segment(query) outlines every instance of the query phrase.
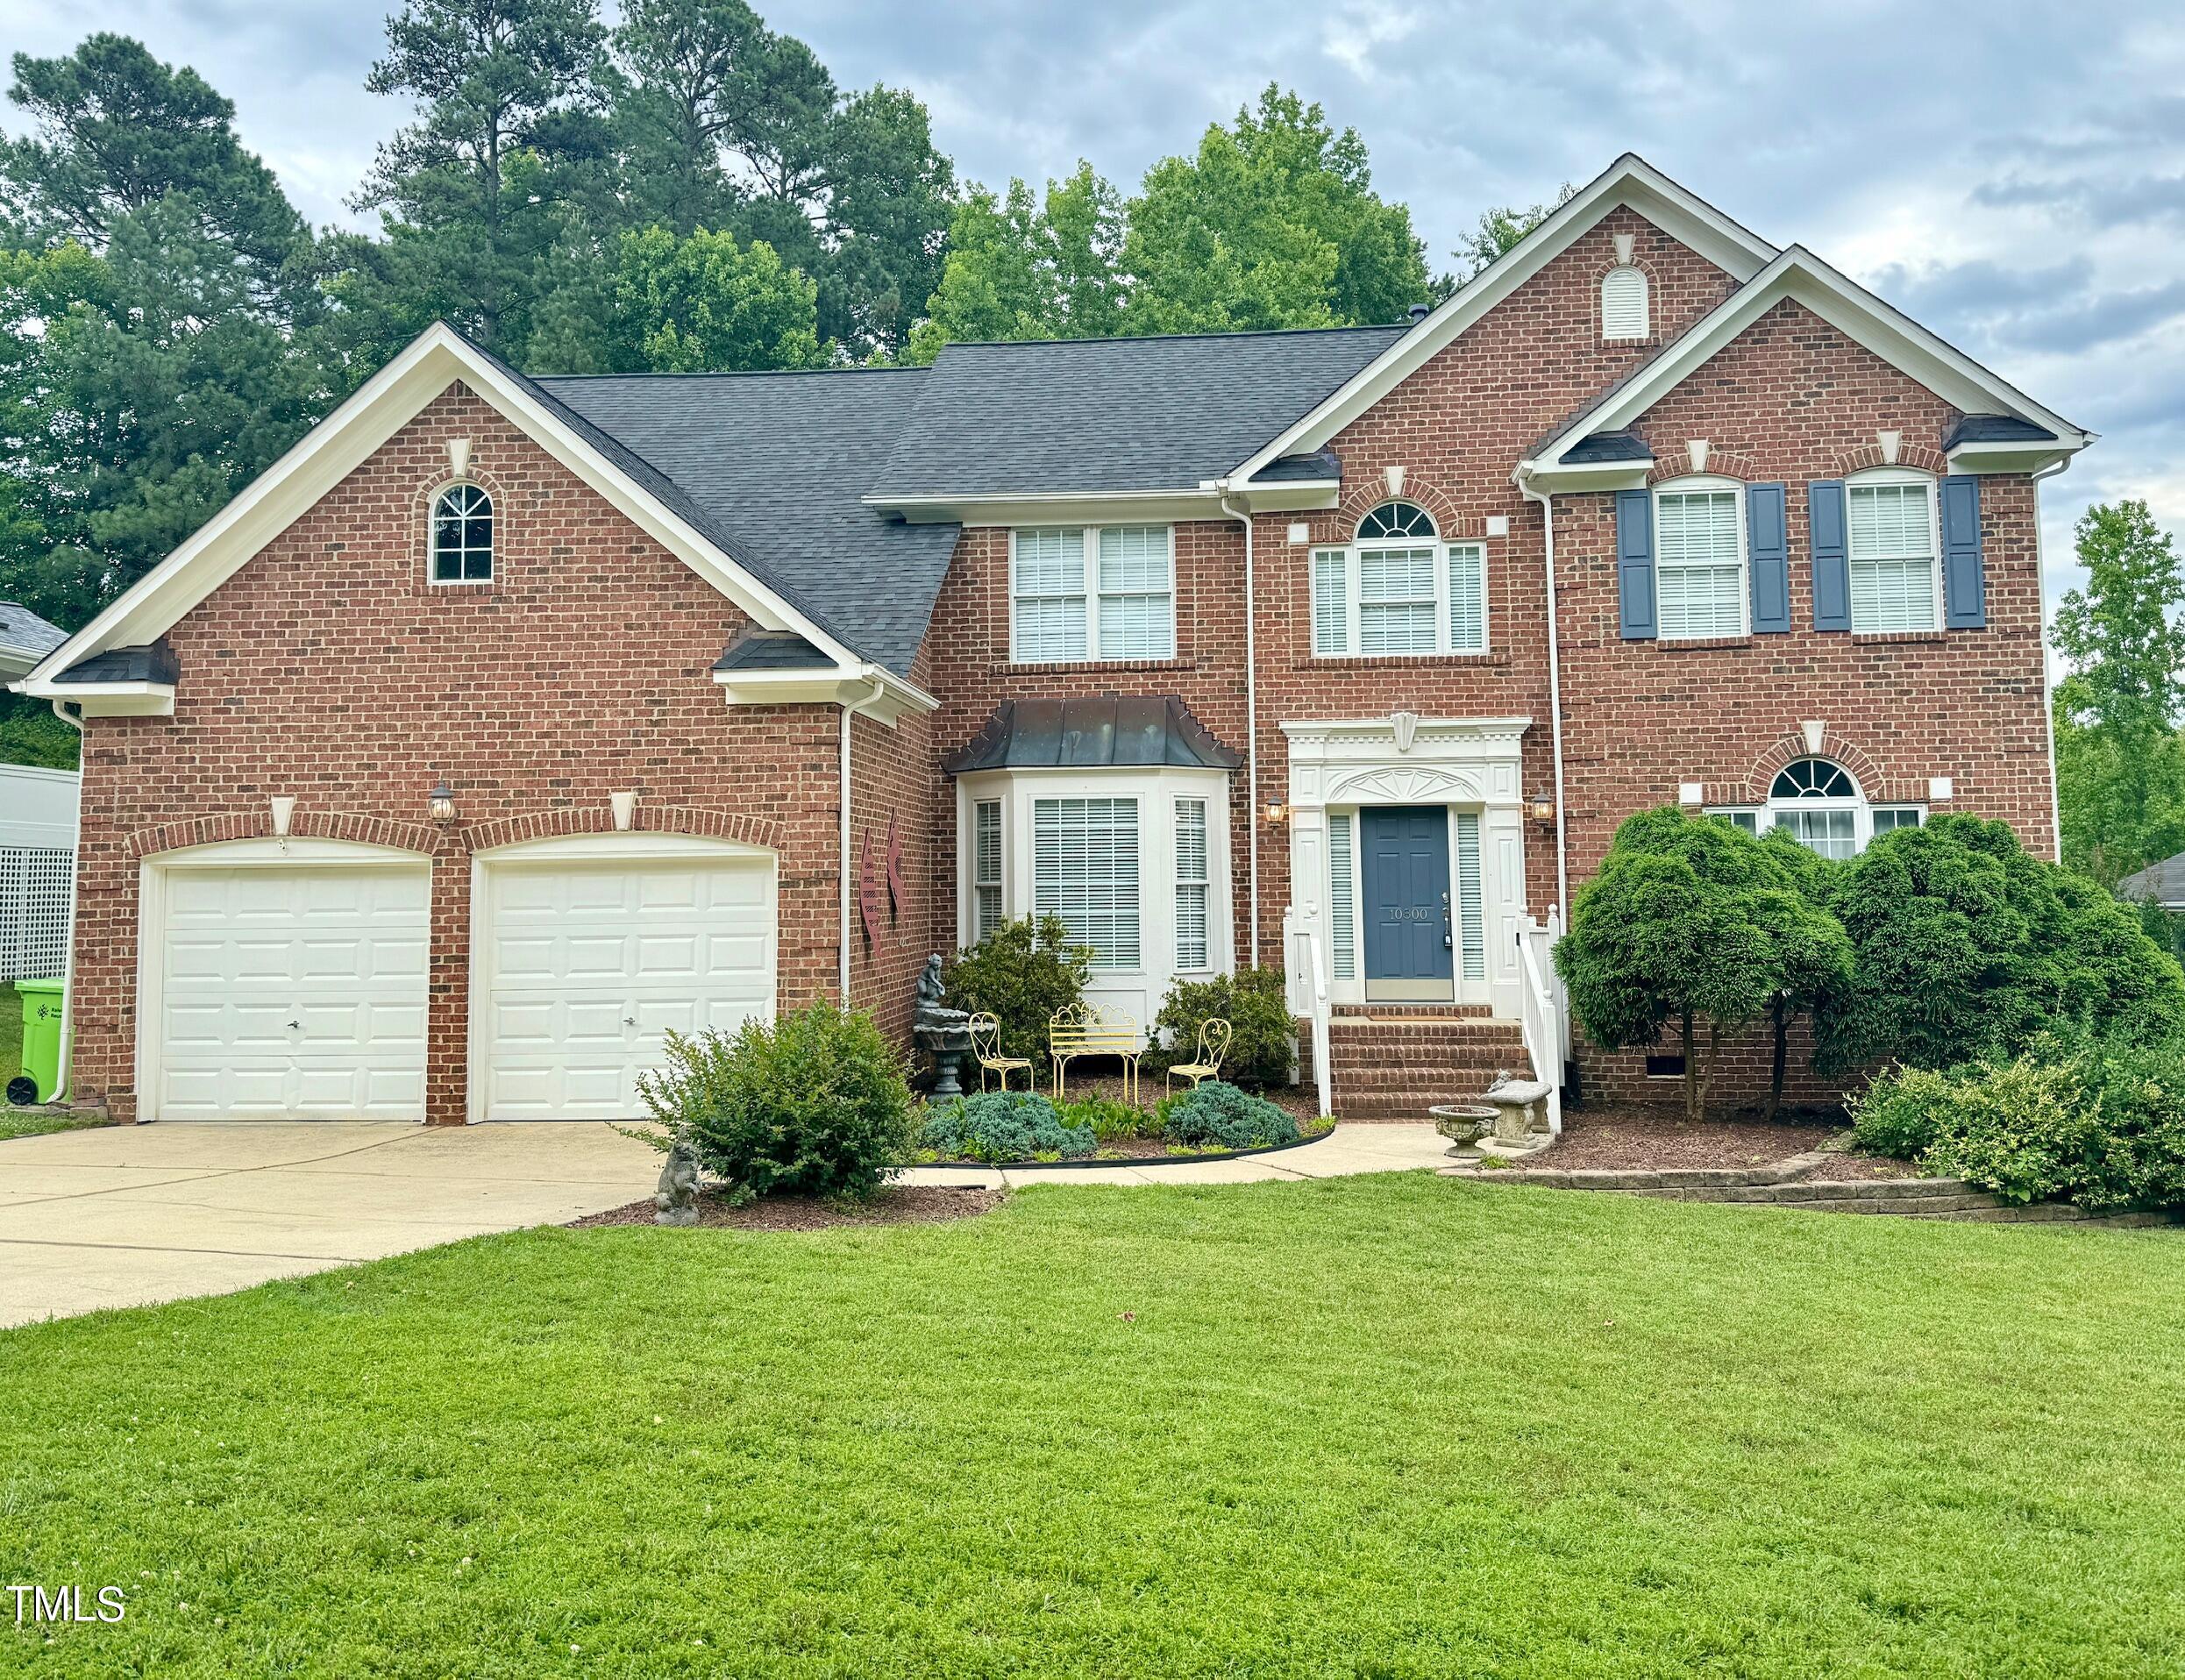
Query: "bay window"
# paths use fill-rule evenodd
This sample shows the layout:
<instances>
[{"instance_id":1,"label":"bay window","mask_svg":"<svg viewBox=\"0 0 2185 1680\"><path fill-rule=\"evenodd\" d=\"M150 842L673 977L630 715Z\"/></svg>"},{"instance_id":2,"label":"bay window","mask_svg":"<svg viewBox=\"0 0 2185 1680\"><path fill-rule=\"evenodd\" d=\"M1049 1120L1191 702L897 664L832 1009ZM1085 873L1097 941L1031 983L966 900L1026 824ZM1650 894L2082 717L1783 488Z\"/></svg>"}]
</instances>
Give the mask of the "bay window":
<instances>
[{"instance_id":1,"label":"bay window","mask_svg":"<svg viewBox=\"0 0 2185 1680\"><path fill-rule=\"evenodd\" d=\"M1139 801L1135 798L1036 798L1033 802L1034 850L1034 907L1037 917L1058 916L1071 944L1090 947L1095 969L1135 969L1140 961Z\"/></svg>"}]
</instances>

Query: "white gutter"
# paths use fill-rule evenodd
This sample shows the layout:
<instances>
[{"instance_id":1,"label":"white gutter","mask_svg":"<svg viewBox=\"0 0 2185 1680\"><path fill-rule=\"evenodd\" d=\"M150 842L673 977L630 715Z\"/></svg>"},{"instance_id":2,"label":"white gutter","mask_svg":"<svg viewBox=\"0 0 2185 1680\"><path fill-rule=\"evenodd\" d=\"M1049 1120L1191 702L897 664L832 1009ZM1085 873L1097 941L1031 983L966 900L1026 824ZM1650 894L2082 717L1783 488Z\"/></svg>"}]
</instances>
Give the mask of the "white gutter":
<instances>
[{"instance_id":1,"label":"white gutter","mask_svg":"<svg viewBox=\"0 0 2185 1680\"><path fill-rule=\"evenodd\" d=\"M68 1095L72 1083L75 934L78 910L82 837L81 772L79 767L79 780L76 843L71 851L71 887L70 908L65 939L62 1002L57 1081L51 1100L58 1104ZM70 715L62 699L50 701L55 715L82 735L83 724L81 715ZM82 744L80 738L80 766Z\"/></svg>"},{"instance_id":2,"label":"white gutter","mask_svg":"<svg viewBox=\"0 0 2185 1680\"><path fill-rule=\"evenodd\" d=\"M1249 945L1251 967L1258 968L1260 960L1260 883L1258 827L1260 819L1257 789L1256 678L1254 531L1250 511L1239 511L1231 505L1228 481L1218 481L1221 512L1242 523L1245 548L1244 580L1244 611L1247 725L1249 900Z\"/></svg>"},{"instance_id":3,"label":"white gutter","mask_svg":"<svg viewBox=\"0 0 2185 1680\"><path fill-rule=\"evenodd\" d=\"M1541 504L1543 515L1545 579L1547 602L1552 759L1555 819L1555 842L1558 904L1567 925L1570 912L1567 847L1565 784L1560 672L1558 616L1551 491L1536 491L1526 478L1516 481L1522 495Z\"/></svg>"},{"instance_id":4,"label":"white gutter","mask_svg":"<svg viewBox=\"0 0 2185 1680\"><path fill-rule=\"evenodd\" d=\"M840 1007L847 1008L850 1003L851 957L851 883L852 844L851 776L851 724L856 714L881 697L887 687L886 676L875 666L866 666L861 673L872 682L871 691L860 701L842 702L839 731L839 900L838 995Z\"/></svg>"},{"instance_id":5,"label":"white gutter","mask_svg":"<svg viewBox=\"0 0 2185 1680\"><path fill-rule=\"evenodd\" d=\"M2037 594L2042 629L2039 643L2041 663L2044 726L2048 765L2053 861L2061 864L2060 811L2056 755L2053 690L2050 682L2046 597L2045 547L2040 539L2039 484L2045 479L2058 475L2068 468L2072 457L2068 456L2028 475L2035 495Z\"/></svg>"}]
</instances>

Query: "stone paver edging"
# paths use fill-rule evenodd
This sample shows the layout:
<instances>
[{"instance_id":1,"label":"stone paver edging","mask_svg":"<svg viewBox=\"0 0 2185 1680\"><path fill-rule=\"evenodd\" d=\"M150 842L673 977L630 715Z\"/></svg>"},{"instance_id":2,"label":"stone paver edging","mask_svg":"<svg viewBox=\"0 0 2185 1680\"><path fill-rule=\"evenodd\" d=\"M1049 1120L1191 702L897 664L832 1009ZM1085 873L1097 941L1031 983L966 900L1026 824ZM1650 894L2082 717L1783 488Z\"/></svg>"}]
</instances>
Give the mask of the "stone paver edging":
<instances>
[{"instance_id":1,"label":"stone paver edging","mask_svg":"<svg viewBox=\"0 0 2185 1680\"><path fill-rule=\"evenodd\" d=\"M1330 1178L1375 1172L1439 1169L1448 1166L1448 1143L1429 1123L1342 1123L1322 1136L1272 1150L1226 1157L1202 1157L1078 1164L1058 1164L1003 1167L924 1165L906 1170L896 1183L1012 1189L1036 1184L1118 1185L1205 1185Z\"/></svg>"}]
</instances>

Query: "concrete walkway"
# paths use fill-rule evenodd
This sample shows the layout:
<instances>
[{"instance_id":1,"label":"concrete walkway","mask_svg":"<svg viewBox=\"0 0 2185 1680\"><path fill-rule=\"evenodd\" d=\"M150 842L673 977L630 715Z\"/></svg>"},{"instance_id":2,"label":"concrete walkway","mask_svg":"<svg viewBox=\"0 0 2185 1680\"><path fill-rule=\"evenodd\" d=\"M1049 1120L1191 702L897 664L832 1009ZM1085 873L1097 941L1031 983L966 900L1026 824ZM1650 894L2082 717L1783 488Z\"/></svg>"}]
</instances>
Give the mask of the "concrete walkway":
<instances>
[{"instance_id":1,"label":"concrete walkway","mask_svg":"<svg viewBox=\"0 0 2185 1680\"><path fill-rule=\"evenodd\" d=\"M652 1192L660 1165L657 1152L602 1124L565 1123L427 1128L407 1123L192 1123L94 1128L0 1143L0 1327L94 1311L223 1292L488 1233L566 1221L631 1202ZM1429 1125L1344 1125L1319 1142L1269 1156L1228 1161L1149 1161L1135 1167L914 1168L904 1182L1017 1187L1032 1185L1232 1184L1444 1167L1448 1145Z\"/></svg>"},{"instance_id":2,"label":"concrete walkway","mask_svg":"<svg viewBox=\"0 0 2185 1680\"><path fill-rule=\"evenodd\" d=\"M1018 1188L1040 1183L1112 1186L1154 1184L1227 1184L1327 1178L1397 1171L1447 1168L1449 1145L1429 1123L1342 1124L1316 1143L1267 1155L1224 1161L1152 1160L1131 1167L1050 1165L1007 1169L921 1167L905 1173L903 1183Z\"/></svg>"},{"instance_id":3,"label":"concrete walkway","mask_svg":"<svg viewBox=\"0 0 2185 1680\"><path fill-rule=\"evenodd\" d=\"M658 1153L600 1123L425 1128L410 1123L189 1123L94 1128L0 1143L0 1326L232 1290L489 1233L575 1219L649 1195L660 1170Z\"/></svg>"}]
</instances>

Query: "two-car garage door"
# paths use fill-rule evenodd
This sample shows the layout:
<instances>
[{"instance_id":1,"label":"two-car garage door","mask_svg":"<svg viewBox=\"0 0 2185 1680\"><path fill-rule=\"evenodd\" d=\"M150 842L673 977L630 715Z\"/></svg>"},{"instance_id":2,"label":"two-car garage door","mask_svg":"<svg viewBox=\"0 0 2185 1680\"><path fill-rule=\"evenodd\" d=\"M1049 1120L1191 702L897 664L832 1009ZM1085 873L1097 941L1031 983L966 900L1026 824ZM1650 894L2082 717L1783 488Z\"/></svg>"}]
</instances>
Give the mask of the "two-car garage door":
<instances>
[{"instance_id":1,"label":"two-car garage door","mask_svg":"<svg viewBox=\"0 0 2185 1680\"><path fill-rule=\"evenodd\" d=\"M169 858L146 895L145 1117L422 1119L424 1115L431 871L421 858L324 842L296 842L293 851L255 841ZM482 1119L623 1119L644 1114L637 1076L663 1064L666 1031L726 1030L773 1010L776 925L773 858L753 850L632 834L628 848L549 842L480 858L473 897L468 1114Z\"/></svg>"}]
</instances>

